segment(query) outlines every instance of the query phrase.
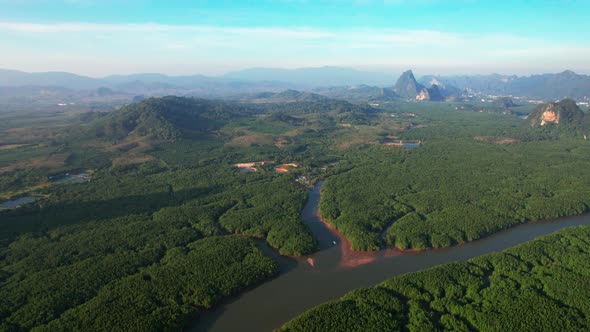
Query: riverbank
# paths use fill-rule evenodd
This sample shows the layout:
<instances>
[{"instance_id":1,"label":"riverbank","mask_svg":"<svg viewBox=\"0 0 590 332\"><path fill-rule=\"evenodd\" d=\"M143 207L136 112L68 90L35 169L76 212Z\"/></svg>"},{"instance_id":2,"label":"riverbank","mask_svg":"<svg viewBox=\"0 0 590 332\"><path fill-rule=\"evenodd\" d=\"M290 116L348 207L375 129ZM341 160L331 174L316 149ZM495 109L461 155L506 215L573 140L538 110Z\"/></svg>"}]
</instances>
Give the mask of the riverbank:
<instances>
[{"instance_id":1,"label":"riverbank","mask_svg":"<svg viewBox=\"0 0 590 332\"><path fill-rule=\"evenodd\" d=\"M317 215L318 219L332 232L338 237L340 245L339 246L341 253L341 258L338 266L341 268L354 268L365 264L369 264L374 262L381 257L393 257L404 253L388 248L376 251L357 251L353 250L350 241L340 232L325 219L321 215L318 208Z\"/></svg>"},{"instance_id":2,"label":"riverbank","mask_svg":"<svg viewBox=\"0 0 590 332\"><path fill-rule=\"evenodd\" d=\"M349 245L330 229L326 223L320 220L318 213L321 183L309 192L308 200L302 212L302 216L318 240L320 251L308 256L313 260L313 266L306 259L293 261L293 266L272 279L260 285L222 303L200 318L199 322L188 330L195 331L229 331L238 330L271 331L280 327L289 320L318 304L337 299L352 290L373 285L397 275L423 270L448 262L463 261L482 255L503 250L516 245L570 226L590 225L590 215L561 218L556 220L522 224L499 232L479 240L437 250L415 251L383 250L367 254L363 252L358 253L351 250ZM332 241L337 241L336 247Z\"/></svg>"},{"instance_id":3,"label":"riverbank","mask_svg":"<svg viewBox=\"0 0 590 332\"><path fill-rule=\"evenodd\" d=\"M416 329L421 331L442 330L473 330L477 331L496 330L500 331L515 330L555 331L566 330L588 330L590 323L586 318L590 313L586 300L590 285L585 280L589 275L586 262L590 255L587 245L590 240L590 226L580 226L562 230L504 251L472 259L467 262L444 264L432 269L395 277L369 288L361 288L347 294L339 300L328 302L313 308L287 323L278 331L380 331ZM424 299L433 297L439 305L424 305ZM423 314L416 316L417 311Z\"/></svg>"}]
</instances>

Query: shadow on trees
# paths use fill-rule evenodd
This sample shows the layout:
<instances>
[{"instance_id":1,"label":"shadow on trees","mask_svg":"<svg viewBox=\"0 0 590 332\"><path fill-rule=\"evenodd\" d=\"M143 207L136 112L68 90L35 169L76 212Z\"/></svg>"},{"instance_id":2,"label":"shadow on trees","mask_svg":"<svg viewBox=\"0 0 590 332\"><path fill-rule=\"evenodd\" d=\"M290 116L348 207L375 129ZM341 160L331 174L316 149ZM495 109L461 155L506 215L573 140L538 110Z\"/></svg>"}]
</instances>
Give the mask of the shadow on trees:
<instances>
[{"instance_id":1,"label":"shadow on trees","mask_svg":"<svg viewBox=\"0 0 590 332\"><path fill-rule=\"evenodd\" d=\"M36 206L4 212L0 216L2 226L0 230L0 241L7 242L24 233L31 232L45 232L57 227L68 225L82 224L90 221L105 220L132 214L150 214L162 208L179 205L187 200L196 198L210 193L215 189L209 188L193 188L175 192L171 191L120 197L105 200L79 201L68 203L58 203L43 207Z\"/></svg>"}]
</instances>

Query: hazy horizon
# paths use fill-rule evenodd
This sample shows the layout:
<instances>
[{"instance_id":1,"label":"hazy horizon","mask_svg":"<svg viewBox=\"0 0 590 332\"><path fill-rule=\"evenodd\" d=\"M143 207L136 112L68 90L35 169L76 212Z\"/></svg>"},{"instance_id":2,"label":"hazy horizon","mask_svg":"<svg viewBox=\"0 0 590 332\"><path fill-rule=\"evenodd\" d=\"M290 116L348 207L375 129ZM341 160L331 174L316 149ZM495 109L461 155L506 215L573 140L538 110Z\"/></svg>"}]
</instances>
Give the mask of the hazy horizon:
<instances>
[{"instance_id":1,"label":"hazy horizon","mask_svg":"<svg viewBox=\"0 0 590 332\"><path fill-rule=\"evenodd\" d=\"M579 73L590 73L590 47L585 46L590 25L584 14L590 10L590 3L582 1L534 1L511 3L469 0L450 1L436 0L409 1L405 0L329 0L321 1L291 0L267 0L244 2L177 1L173 7L168 2L152 0L132 0L122 3L111 0L61 0L55 1L33 0L15 1L0 0L0 39L4 47L0 57L0 67L31 72L61 71L96 77L118 74L153 72L175 75L200 74L212 76L249 68L264 67L289 69L326 66L349 67L365 71L398 73L409 68L423 74L487 74L492 73L526 75L561 71L569 69Z\"/></svg>"},{"instance_id":2,"label":"hazy horizon","mask_svg":"<svg viewBox=\"0 0 590 332\"><path fill-rule=\"evenodd\" d=\"M202 76L210 78L223 78L230 74L251 70L275 70L279 71L286 70L292 71L301 70L308 70L328 68L348 69L357 71L362 74L371 74L383 76L390 75L397 79L404 71L411 70L417 78L425 76L477 76L498 75L526 77L537 75L550 74L557 74L566 71L571 71L580 75L590 75L590 71L580 71L567 68L557 71L535 72L524 74L520 74L512 72L486 72L478 73L458 72L442 73L422 71L418 71L410 67L403 67L406 69L385 69L383 70L359 68L340 66L336 66L324 65L326 66L285 68L286 67L250 67L233 70L218 74L210 75L198 72L172 73L150 71L140 72L135 72L109 73L101 75L87 75L82 73L64 70L30 71L24 69L0 67L0 70L15 71L30 74L58 73L73 74L79 76L97 79L102 79L115 76L152 75L162 75L171 77L194 76Z\"/></svg>"}]
</instances>

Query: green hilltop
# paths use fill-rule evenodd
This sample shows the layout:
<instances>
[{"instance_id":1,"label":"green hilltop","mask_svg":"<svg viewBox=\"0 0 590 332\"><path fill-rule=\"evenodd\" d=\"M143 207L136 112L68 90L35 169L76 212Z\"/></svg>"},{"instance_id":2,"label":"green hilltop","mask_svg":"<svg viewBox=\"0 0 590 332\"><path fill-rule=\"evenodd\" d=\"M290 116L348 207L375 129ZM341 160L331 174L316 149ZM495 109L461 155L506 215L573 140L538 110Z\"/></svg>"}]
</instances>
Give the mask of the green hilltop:
<instances>
[{"instance_id":1,"label":"green hilltop","mask_svg":"<svg viewBox=\"0 0 590 332\"><path fill-rule=\"evenodd\" d=\"M585 116L585 113L577 106L576 102L570 99L566 99L559 102L554 102L540 105L531 112L528 118L532 127L537 128L541 128L547 132L553 134L572 134L577 135L586 133L588 128L587 123L590 117Z\"/></svg>"},{"instance_id":2,"label":"green hilltop","mask_svg":"<svg viewBox=\"0 0 590 332\"><path fill-rule=\"evenodd\" d=\"M136 103L128 105L96 121L93 126L93 130L97 137L111 139L123 139L129 137L143 137L147 136L162 140L173 141L183 137L194 135L206 131L218 129L230 119L245 115L247 111L246 107L228 103L201 99L169 96L161 98L152 98Z\"/></svg>"}]
</instances>

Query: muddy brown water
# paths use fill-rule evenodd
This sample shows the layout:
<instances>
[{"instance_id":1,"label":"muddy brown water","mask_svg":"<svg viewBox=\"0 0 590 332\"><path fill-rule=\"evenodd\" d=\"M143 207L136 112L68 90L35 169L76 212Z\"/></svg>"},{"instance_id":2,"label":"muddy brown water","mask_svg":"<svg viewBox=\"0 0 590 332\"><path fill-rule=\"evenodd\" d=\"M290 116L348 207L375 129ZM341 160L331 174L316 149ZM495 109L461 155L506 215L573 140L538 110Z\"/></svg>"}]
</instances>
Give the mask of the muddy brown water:
<instances>
[{"instance_id":1,"label":"muddy brown water","mask_svg":"<svg viewBox=\"0 0 590 332\"><path fill-rule=\"evenodd\" d=\"M187 330L194 331L272 331L303 312L321 303L339 298L348 292L358 288L372 286L400 274L428 269L440 264L456 261L464 261L474 257L502 250L567 227L581 225L590 225L590 214L545 221L523 224L495 234L480 240L449 248L417 252L403 252L389 250L357 257L362 264L351 267L344 264L347 253L343 252L340 238L319 219L317 213L319 204L321 183L310 191L308 200L302 212L302 216L320 243L320 251L308 257L298 260L273 255L279 262L282 268L279 276L220 304L211 311L205 314ZM314 267L311 266L307 258L312 258Z\"/></svg>"}]
</instances>

